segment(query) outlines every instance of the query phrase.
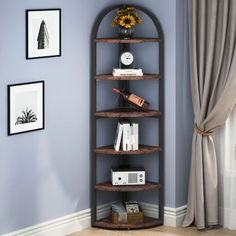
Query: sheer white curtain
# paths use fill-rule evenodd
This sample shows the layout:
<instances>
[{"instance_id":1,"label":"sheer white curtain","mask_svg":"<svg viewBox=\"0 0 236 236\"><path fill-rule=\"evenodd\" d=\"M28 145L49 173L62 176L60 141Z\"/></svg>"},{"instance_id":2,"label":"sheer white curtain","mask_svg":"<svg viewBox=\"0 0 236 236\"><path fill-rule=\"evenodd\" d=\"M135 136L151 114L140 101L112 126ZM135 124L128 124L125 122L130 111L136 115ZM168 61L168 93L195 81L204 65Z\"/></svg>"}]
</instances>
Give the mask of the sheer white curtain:
<instances>
[{"instance_id":1,"label":"sheer white curtain","mask_svg":"<svg viewBox=\"0 0 236 236\"><path fill-rule=\"evenodd\" d=\"M221 224L225 227L231 229L236 229L236 105L232 112L227 120L225 125L217 131L214 136L216 149L216 154L218 161L219 190L219 204L220 208L219 211Z\"/></svg>"}]
</instances>

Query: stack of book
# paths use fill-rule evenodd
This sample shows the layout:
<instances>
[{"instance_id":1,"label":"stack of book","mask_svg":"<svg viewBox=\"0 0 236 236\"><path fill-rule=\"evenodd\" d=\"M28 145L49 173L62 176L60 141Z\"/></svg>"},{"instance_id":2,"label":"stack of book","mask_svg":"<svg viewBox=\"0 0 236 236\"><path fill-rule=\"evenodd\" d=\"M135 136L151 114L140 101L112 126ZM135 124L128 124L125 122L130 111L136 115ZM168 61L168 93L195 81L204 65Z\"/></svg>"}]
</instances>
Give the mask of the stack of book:
<instances>
[{"instance_id":1,"label":"stack of book","mask_svg":"<svg viewBox=\"0 0 236 236\"><path fill-rule=\"evenodd\" d=\"M142 69L136 68L138 69L128 69L114 68L113 71L113 76L143 76L143 74Z\"/></svg>"},{"instance_id":2,"label":"stack of book","mask_svg":"<svg viewBox=\"0 0 236 236\"><path fill-rule=\"evenodd\" d=\"M114 148L116 151L120 151L121 146L123 151L134 151L139 149L139 130L138 126L139 127L138 123L128 122L118 122L117 127L115 140L114 144Z\"/></svg>"}]
</instances>

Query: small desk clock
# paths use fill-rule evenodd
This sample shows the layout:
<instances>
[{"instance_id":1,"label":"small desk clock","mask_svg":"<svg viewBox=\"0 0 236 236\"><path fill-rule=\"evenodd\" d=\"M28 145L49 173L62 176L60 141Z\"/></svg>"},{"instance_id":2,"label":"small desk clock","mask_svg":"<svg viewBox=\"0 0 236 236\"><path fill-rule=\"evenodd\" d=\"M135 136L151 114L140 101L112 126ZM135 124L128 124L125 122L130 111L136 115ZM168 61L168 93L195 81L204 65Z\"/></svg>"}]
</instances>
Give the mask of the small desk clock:
<instances>
[{"instance_id":1,"label":"small desk clock","mask_svg":"<svg viewBox=\"0 0 236 236\"><path fill-rule=\"evenodd\" d=\"M119 65L120 63L120 68L134 68L134 57L132 53L128 51L123 52L120 56Z\"/></svg>"}]
</instances>

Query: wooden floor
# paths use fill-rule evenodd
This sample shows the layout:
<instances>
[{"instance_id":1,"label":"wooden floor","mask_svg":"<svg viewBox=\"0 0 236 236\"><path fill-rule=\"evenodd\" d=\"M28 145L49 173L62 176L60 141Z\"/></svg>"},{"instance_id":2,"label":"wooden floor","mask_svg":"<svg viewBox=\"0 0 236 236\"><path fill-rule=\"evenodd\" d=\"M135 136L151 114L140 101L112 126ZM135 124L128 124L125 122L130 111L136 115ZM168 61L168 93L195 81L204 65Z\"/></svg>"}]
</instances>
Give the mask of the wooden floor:
<instances>
[{"instance_id":1,"label":"wooden floor","mask_svg":"<svg viewBox=\"0 0 236 236\"><path fill-rule=\"evenodd\" d=\"M95 228L91 228L69 235L72 236L236 236L236 230L230 230L221 228L217 229L213 229L204 231L198 231L195 227L183 228L177 228L162 226L156 228L141 230L120 231L112 230L106 230Z\"/></svg>"}]
</instances>

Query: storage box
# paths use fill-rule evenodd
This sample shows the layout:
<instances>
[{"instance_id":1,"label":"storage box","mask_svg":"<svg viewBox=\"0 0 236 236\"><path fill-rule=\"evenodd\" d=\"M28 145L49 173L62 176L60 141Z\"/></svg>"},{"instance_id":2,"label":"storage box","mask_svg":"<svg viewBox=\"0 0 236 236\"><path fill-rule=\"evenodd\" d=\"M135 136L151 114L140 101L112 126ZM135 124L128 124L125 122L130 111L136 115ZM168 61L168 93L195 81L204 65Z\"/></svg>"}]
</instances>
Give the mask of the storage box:
<instances>
[{"instance_id":1,"label":"storage box","mask_svg":"<svg viewBox=\"0 0 236 236\"><path fill-rule=\"evenodd\" d=\"M111 217L112 223L119 224L123 223L134 224L138 224L143 222L144 216L143 212L141 211L137 213L119 213L113 212L111 213Z\"/></svg>"}]
</instances>

